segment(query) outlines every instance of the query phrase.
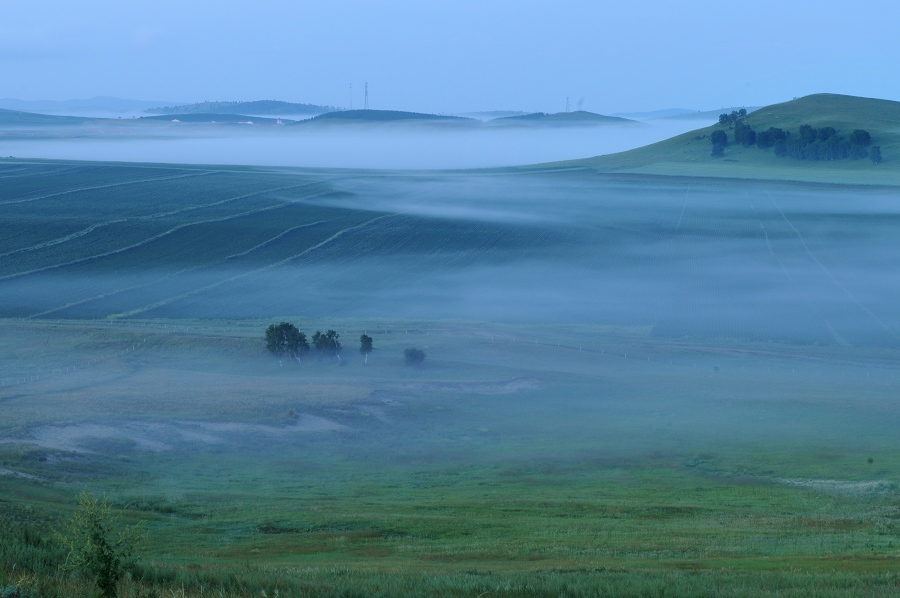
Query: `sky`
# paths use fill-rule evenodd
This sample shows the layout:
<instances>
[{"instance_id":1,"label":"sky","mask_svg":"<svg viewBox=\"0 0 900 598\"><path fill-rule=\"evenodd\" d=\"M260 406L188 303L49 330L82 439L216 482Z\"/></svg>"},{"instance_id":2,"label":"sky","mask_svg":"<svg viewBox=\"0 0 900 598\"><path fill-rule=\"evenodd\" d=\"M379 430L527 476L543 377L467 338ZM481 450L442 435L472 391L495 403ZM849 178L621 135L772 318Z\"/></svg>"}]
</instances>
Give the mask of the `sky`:
<instances>
[{"instance_id":1,"label":"sky","mask_svg":"<svg viewBox=\"0 0 900 598\"><path fill-rule=\"evenodd\" d=\"M900 3L895 0L837 1L786 0L731 3L709 0L634 0L630 2L544 0L427 2L406 0L240 1L24 0L0 0L0 98L61 100L105 96L172 102L272 99L348 107L352 83L354 107L362 107L364 84L369 83L370 107L447 113L488 110L563 111L567 105L605 114L671 108L708 109L772 104L819 91L900 100L900 82L888 66L900 63L900 44L894 43L896 23L900 22Z\"/></svg>"}]
</instances>

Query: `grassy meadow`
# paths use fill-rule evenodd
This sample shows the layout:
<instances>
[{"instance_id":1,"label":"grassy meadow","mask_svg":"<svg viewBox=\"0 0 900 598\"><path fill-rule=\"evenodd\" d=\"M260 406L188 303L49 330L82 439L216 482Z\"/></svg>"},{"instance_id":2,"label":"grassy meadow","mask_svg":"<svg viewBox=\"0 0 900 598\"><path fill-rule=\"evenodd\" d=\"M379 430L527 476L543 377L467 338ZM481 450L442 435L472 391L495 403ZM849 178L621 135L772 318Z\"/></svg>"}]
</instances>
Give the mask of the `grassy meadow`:
<instances>
[{"instance_id":1,"label":"grassy meadow","mask_svg":"<svg viewBox=\"0 0 900 598\"><path fill-rule=\"evenodd\" d=\"M883 164L873 165L869 159L813 162L776 157L771 149L763 150L734 143L732 128L718 124L682 134L660 142L625 152L559 163L560 167L583 168L610 173L688 177L706 177L741 180L770 180L867 186L895 186L900 184L900 129L896 126L900 115L900 102L829 94L816 94L754 110L743 121L758 131L777 126L796 135L800 125L807 124L817 128L832 127L845 137L855 129L866 129L873 135L873 144L881 147L884 157ZM729 138L729 145L723 158L711 158L710 135L717 130L725 131Z\"/></svg>"},{"instance_id":2,"label":"grassy meadow","mask_svg":"<svg viewBox=\"0 0 900 598\"><path fill-rule=\"evenodd\" d=\"M54 532L70 517L82 489L107 497L125 523L143 522L148 534L142 555L118 588L121 596L889 596L897 594L900 547L900 464L896 439L900 360L894 267L896 208L893 189L608 176L585 170L412 173L5 160L0 163L0 521L0 591L43 596L92 596L91 583L60 568L66 557ZM263 330L284 320L307 332L337 329L345 348L341 359L280 360L265 351ZM405 347L421 347L428 357L416 368L402 362ZM365 363L356 341L363 332L374 337L375 351Z\"/></svg>"}]
</instances>

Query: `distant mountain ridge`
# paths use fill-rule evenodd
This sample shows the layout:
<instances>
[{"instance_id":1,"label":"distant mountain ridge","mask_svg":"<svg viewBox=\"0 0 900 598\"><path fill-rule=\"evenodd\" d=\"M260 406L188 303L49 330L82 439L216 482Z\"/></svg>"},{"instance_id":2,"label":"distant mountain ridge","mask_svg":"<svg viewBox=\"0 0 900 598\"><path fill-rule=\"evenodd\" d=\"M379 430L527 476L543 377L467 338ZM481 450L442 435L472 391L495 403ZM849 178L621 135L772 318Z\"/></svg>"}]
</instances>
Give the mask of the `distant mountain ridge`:
<instances>
[{"instance_id":1,"label":"distant mountain ridge","mask_svg":"<svg viewBox=\"0 0 900 598\"><path fill-rule=\"evenodd\" d=\"M611 116L615 116L625 118L639 120L645 120L663 118L669 118L686 114L695 113L699 112L698 110L681 108L671 108L669 109L662 109L650 111L636 112L613 113Z\"/></svg>"},{"instance_id":2,"label":"distant mountain ridge","mask_svg":"<svg viewBox=\"0 0 900 598\"><path fill-rule=\"evenodd\" d=\"M314 115L336 111L336 107L272 100L258 100L260 101L204 102L173 106L166 106L147 109L145 113L159 115L201 113L208 114L241 114L274 116L293 115Z\"/></svg>"},{"instance_id":3,"label":"distant mountain ridge","mask_svg":"<svg viewBox=\"0 0 900 598\"><path fill-rule=\"evenodd\" d=\"M128 99L106 96L97 96L92 98L64 100L23 100L11 98L0 99L0 109L4 109L24 112L71 116L95 116L99 114L114 114L137 113L164 103L158 100L153 101Z\"/></svg>"},{"instance_id":4,"label":"distant mountain ridge","mask_svg":"<svg viewBox=\"0 0 900 598\"><path fill-rule=\"evenodd\" d=\"M303 123L352 121L357 122L381 122L404 121L438 121L462 123L478 123L478 120L456 116L449 116L425 113L390 110L380 110L360 109L356 110L335 111L321 114Z\"/></svg>"},{"instance_id":5,"label":"distant mountain ridge","mask_svg":"<svg viewBox=\"0 0 900 598\"><path fill-rule=\"evenodd\" d=\"M62 116L33 113L13 110L0 109L0 124L5 125L39 125L46 124L69 125L77 125L92 120L84 117Z\"/></svg>"},{"instance_id":6,"label":"distant mountain ridge","mask_svg":"<svg viewBox=\"0 0 900 598\"><path fill-rule=\"evenodd\" d=\"M550 124L639 124L637 121L620 117L603 115L585 111L574 111L570 112L548 113L539 112L530 114L507 116L494 119L488 122L495 124Z\"/></svg>"},{"instance_id":7,"label":"distant mountain ridge","mask_svg":"<svg viewBox=\"0 0 900 598\"><path fill-rule=\"evenodd\" d=\"M294 121L254 116L235 114L211 113L187 113L185 114L177 114L150 116L141 117L141 120L152 120L172 122L197 123L238 124L276 124L280 121L283 124L293 123Z\"/></svg>"}]
</instances>

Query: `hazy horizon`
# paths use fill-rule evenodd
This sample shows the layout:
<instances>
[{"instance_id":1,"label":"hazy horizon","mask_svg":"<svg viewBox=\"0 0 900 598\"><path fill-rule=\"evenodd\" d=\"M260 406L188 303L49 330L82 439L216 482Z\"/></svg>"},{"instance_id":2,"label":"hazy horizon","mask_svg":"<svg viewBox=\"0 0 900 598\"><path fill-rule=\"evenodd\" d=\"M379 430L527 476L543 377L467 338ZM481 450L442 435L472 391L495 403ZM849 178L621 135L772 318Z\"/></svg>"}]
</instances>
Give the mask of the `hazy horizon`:
<instances>
[{"instance_id":1,"label":"hazy horizon","mask_svg":"<svg viewBox=\"0 0 900 598\"><path fill-rule=\"evenodd\" d=\"M158 98L181 102L275 98L288 101L344 107L352 106L363 107L365 84L369 84L369 107L444 113L490 110L563 111L567 105L603 114L660 110L683 106L704 110L724 106L766 105L813 93L826 92L882 98L900 97L900 84L888 77L873 76L873 69L900 59L896 44L853 44L854 39L891 39L900 6L881 0L852 7L804 0L786 5L769 0L745 3L734 16L708 0L675 5L657 0L622 6L573 1L564 4L495 2L490 4L458 3L449 8L394 0L373 5L350 1L300 7L283 1L220 4L203 1L186 5L166 0L148 5L125 5L105 0L88 6L53 0L3 3L5 20L0 27L0 60L6 77L2 97L56 100L93 97ZM816 43L816 31L825 31L842 43ZM808 52L811 37L818 50Z\"/></svg>"}]
</instances>

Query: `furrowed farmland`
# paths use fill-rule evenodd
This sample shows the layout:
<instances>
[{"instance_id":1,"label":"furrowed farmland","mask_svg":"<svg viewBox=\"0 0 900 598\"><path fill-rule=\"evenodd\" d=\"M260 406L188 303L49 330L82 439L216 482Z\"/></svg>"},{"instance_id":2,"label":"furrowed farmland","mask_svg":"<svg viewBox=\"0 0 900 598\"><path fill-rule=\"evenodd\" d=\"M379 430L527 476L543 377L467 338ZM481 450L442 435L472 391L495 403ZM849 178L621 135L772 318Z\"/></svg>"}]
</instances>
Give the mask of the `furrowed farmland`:
<instances>
[{"instance_id":1,"label":"furrowed farmland","mask_svg":"<svg viewBox=\"0 0 900 598\"><path fill-rule=\"evenodd\" d=\"M0 243L0 314L24 318L257 318L277 315L472 318L477 311L508 322L576 322L651 327L655 336L720 338L824 344L845 342L894 346L898 309L879 300L886 285L893 285L884 257L894 248L891 232L899 216L885 204L889 193L749 184L744 186L622 182L611 178L526 175L392 175L204 168L3 164L5 191L0 207L4 235ZM530 301L510 307L508 298L527 294Z\"/></svg>"},{"instance_id":2,"label":"furrowed farmland","mask_svg":"<svg viewBox=\"0 0 900 598\"><path fill-rule=\"evenodd\" d=\"M898 589L900 466L895 435L900 419L900 282L895 275L900 212L895 189L617 176L589 171L382 172L6 160L0 162L0 586L25 595L90 596L91 581L68 571L59 535L83 491L107 498L121 525L139 523L146 532L141 556L118 583L121 596L593 596L597 595L890 596ZM269 330L282 322L305 334L312 346L294 353L267 348ZM314 339L334 333L343 349L324 351Z\"/></svg>"}]
</instances>

